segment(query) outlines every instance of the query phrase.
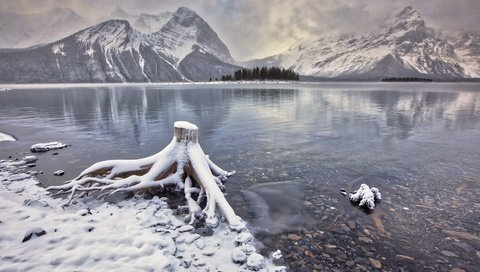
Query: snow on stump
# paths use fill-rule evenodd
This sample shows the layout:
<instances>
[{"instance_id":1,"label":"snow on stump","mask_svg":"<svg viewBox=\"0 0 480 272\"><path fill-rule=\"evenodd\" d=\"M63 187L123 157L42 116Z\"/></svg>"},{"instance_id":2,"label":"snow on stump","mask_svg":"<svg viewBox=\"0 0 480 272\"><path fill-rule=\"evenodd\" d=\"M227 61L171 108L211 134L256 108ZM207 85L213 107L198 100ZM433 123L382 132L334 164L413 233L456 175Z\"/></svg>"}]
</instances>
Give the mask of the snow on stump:
<instances>
[{"instance_id":1,"label":"snow on stump","mask_svg":"<svg viewBox=\"0 0 480 272\"><path fill-rule=\"evenodd\" d=\"M370 188L369 187L369 186L365 184L361 184L360 188L355 192L354 193L350 193L349 197L351 201L357 203L359 202L359 206L363 207L364 206L368 207L372 211L375 207L375 201L377 201L381 200L381 194L378 189L374 187Z\"/></svg>"},{"instance_id":2,"label":"snow on stump","mask_svg":"<svg viewBox=\"0 0 480 272\"><path fill-rule=\"evenodd\" d=\"M60 194L69 194L67 205L75 198L84 196L90 192L101 192L100 197L121 192L131 192L148 191L152 189L162 189L167 186L182 189L189 209L189 219L191 224L198 218L206 217L206 223L213 228L219 224L216 212L217 207L226 219L233 230L240 230L245 228L244 222L236 215L220 189L225 181L236 172L227 172L219 167L206 156L198 142L198 127L188 122L180 121L174 123L174 135L172 141L161 152L145 158L134 160L109 160L96 163L85 170L77 177L60 186L51 186L46 189Z\"/></svg>"}]
</instances>

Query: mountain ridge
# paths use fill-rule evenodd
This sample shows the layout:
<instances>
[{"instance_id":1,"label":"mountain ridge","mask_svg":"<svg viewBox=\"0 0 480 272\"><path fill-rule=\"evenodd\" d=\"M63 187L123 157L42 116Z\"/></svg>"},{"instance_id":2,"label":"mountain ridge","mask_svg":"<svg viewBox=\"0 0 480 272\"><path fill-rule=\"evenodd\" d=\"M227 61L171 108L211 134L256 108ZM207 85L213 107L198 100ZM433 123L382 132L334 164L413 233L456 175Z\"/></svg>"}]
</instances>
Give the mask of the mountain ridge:
<instances>
[{"instance_id":1,"label":"mountain ridge","mask_svg":"<svg viewBox=\"0 0 480 272\"><path fill-rule=\"evenodd\" d=\"M257 66L279 66L295 70L303 75L309 76L337 78L352 78L376 80L391 76L400 77L427 77L437 79L480 78L480 40L475 36L463 38L472 40L469 44L457 42L460 38L445 35L428 26L417 11L409 5L394 16L386 20L389 24L378 33L363 35L340 35L325 37L311 41L298 41L282 53L261 59L252 60L241 64L248 67Z\"/></svg>"},{"instance_id":2,"label":"mountain ridge","mask_svg":"<svg viewBox=\"0 0 480 272\"><path fill-rule=\"evenodd\" d=\"M160 30L152 33L143 33L133 28L129 21L117 19L105 21L79 31L55 42L30 49L7 51L0 52L0 82L11 83L48 83L75 82L149 82L203 80L220 77L224 74L232 72L239 67L232 64L233 60L228 49L215 32L198 14L188 8L182 7L176 10Z\"/></svg>"}]
</instances>

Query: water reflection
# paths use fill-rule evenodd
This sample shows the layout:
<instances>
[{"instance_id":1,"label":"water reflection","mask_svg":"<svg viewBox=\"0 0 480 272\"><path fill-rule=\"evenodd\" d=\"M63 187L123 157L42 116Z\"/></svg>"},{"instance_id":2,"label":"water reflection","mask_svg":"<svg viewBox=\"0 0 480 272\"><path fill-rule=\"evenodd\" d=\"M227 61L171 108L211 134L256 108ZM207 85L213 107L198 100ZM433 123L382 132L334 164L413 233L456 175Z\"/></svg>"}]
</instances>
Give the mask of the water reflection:
<instances>
[{"instance_id":1,"label":"water reflection","mask_svg":"<svg viewBox=\"0 0 480 272\"><path fill-rule=\"evenodd\" d=\"M345 250L367 229L375 243L386 259L399 254L422 256L427 263L437 263L438 248L444 249L446 238L441 231L455 229L474 234L478 228L478 198L480 194L480 170L477 165L480 160L480 87L476 85L383 84L371 88L337 85L294 85L285 89L273 88L213 86L209 85L188 88L144 86L0 91L0 130L15 135L18 142L0 142L0 159L26 150L35 142L58 140L72 144L72 148L62 150L58 156L41 155L38 165L46 174L62 168L67 171L64 177L40 176L45 185L59 183L74 176L91 164L99 160L114 158L140 158L160 150L171 140L174 120L186 120L199 125L201 146L222 168L238 170L227 186L228 200L238 204L237 211L246 217L257 231L269 234L303 230L322 243L344 243ZM381 189L384 199L372 215L367 215L355 208L339 193L339 189L354 190L363 182ZM313 226L296 218L306 209L301 205L309 202L308 213L315 218ZM264 238L266 246L278 247L279 237ZM420 233L418 229L427 229L427 233Z\"/></svg>"}]
</instances>

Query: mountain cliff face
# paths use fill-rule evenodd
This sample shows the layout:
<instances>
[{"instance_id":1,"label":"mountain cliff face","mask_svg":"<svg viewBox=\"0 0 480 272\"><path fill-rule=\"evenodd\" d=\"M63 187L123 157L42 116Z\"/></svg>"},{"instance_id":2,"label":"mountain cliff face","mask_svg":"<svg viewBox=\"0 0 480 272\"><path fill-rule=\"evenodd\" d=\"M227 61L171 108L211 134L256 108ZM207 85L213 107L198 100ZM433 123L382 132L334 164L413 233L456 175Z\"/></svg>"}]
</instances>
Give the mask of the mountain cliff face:
<instances>
[{"instance_id":1,"label":"mountain cliff face","mask_svg":"<svg viewBox=\"0 0 480 272\"><path fill-rule=\"evenodd\" d=\"M218 36L203 19L191 10L181 7L176 12L169 14L163 14L158 17L142 15L136 18L135 25L141 25L143 19L144 28L136 29L126 20L109 20L76 33L56 42L30 49L16 50L11 50L0 52L0 82L13 83L108 82L152 82L167 81L208 80L234 71L237 67L231 64L233 60L228 49ZM157 23L156 28L152 27L152 22ZM164 26L158 26L162 22ZM146 22L147 17L150 21Z\"/></svg>"},{"instance_id":2,"label":"mountain cliff face","mask_svg":"<svg viewBox=\"0 0 480 272\"><path fill-rule=\"evenodd\" d=\"M480 77L480 39L478 34L471 33L465 34L460 37L450 37L436 31L428 26L418 13L412 7L407 7L386 22L388 26L378 33L369 35L345 35L322 38L314 41L301 41L293 45L284 53L259 60L254 60L246 63L247 66L270 65L280 66L293 69L301 74L322 77L355 78L360 79L378 79L386 77L409 77L413 76L449 79L467 77Z\"/></svg>"}]
</instances>

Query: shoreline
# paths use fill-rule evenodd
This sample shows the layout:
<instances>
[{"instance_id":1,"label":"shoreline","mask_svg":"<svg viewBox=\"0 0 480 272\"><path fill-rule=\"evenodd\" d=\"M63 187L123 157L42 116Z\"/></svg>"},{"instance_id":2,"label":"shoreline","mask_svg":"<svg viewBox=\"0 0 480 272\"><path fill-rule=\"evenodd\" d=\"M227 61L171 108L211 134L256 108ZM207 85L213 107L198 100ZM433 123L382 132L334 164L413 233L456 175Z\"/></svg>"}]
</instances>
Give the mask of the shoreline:
<instances>
[{"instance_id":1,"label":"shoreline","mask_svg":"<svg viewBox=\"0 0 480 272\"><path fill-rule=\"evenodd\" d=\"M14 270L94 270L114 269L148 271L155 270L160 268L164 271L186 271L190 269L234 271L239 270L274 271L285 271L286 267L273 265L273 260L256 253L257 243L248 229L238 232L230 230L224 221L217 227L212 229L205 227L196 228L184 222L174 209L169 208L165 197L148 199L141 196L135 196L131 198L112 198L104 201L87 196L66 207L63 198L53 198L50 192L39 186L37 171L31 171L26 160L0 160L0 208L4 211L0 216L2 228L0 248L9 249L8 254L2 259L2 267ZM240 261L232 259L237 253L246 257ZM249 262L253 257L260 258L257 263Z\"/></svg>"}]
</instances>

